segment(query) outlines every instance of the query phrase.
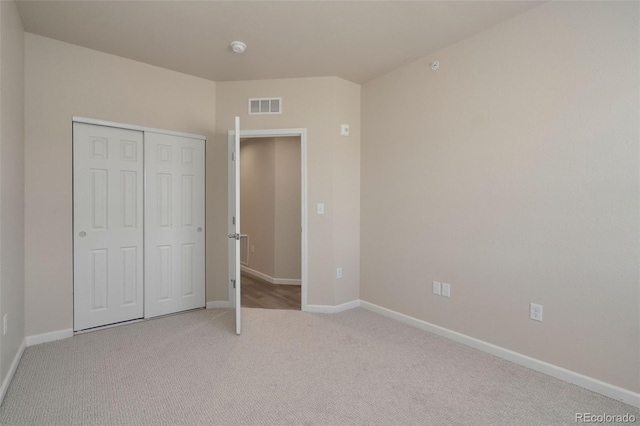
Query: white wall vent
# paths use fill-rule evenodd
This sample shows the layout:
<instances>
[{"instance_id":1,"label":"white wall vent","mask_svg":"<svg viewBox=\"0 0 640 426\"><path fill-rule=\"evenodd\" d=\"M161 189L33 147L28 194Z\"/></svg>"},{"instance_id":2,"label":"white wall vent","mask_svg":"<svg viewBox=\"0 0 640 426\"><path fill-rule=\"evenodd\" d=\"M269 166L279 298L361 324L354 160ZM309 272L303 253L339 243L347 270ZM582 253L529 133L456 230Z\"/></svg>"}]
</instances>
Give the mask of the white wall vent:
<instances>
[{"instance_id":1,"label":"white wall vent","mask_svg":"<svg viewBox=\"0 0 640 426\"><path fill-rule=\"evenodd\" d=\"M282 114L282 97L277 98L250 98L248 105L248 111L250 115L263 114Z\"/></svg>"}]
</instances>

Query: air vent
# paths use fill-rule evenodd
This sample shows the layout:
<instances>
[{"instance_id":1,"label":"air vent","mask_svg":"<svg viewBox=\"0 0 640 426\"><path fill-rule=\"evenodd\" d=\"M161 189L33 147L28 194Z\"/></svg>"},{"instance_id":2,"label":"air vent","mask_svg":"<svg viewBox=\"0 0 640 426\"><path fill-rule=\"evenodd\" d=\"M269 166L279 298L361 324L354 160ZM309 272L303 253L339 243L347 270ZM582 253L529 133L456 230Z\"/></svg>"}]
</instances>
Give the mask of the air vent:
<instances>
[{"instance_id":1,"label":"air vent","mask_svg":"<svg viewBox=\"0 0 640 426\"><path fill-rule=\"evenodd\" d=\"M282 98L249 98L249 115L264 114L282 114Z\"/></svg>"}]
</instances>

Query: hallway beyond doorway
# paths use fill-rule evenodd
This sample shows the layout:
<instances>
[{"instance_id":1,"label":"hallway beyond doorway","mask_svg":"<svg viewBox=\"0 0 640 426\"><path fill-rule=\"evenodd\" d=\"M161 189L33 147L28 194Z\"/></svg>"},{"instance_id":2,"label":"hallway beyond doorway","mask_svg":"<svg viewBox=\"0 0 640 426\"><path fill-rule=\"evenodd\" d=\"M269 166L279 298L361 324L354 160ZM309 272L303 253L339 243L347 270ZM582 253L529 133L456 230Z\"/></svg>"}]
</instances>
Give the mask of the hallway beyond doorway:
<instances>
[{"instance_id":1,"label":"hallway beyond doorway","mask_svg":"<svg viewBox=\"0 0 640 426\"><path fill-rule=\"evenodd\" d=\"M242 307L269 309L278 309L301 310L301 286L295 285L284 285L272 284L249 275L243 273L241 277L242 281L241 302Z\"/></svg>"}]
</instances>

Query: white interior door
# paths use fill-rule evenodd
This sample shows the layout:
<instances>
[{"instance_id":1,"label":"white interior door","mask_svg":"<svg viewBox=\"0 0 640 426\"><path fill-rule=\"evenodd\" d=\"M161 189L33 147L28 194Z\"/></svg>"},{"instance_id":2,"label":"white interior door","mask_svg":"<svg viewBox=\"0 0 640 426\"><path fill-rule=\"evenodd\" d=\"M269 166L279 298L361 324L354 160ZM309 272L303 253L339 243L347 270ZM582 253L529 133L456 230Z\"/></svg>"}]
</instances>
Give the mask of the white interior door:
<instances>
[{"instance_id":1,"label":"white interior door","mask_svg":"<svg viewBox=\"0 0 640 426\"><path fill-rule=\"evenodd\" d=\"M79 123L73 123L73 130L74 284L74 331L140 318L143 316L143 132Z\"/></svg>"},{"instance_id":2,"label":"white interior door","mask_svg":"<svg viewBox=\"0 0 640 426\"><path fill-rule=\"evenodd\" d=\"M230 306L235 309L236 327L236 334L241 334L241 284L240 261L240 154L240 121L239 117L235 117L235 122L234 131L230 132L229 143L229 192L229 204L229 268L230 284L233 288L230 292Z\"/></svg>"},{"instance_id":3,"label":"white interior door","mask_svg":"<svg viewBox=\"0 0 640 426\"><path fill-rule=\"evenodd\" d=\"M205 306L205 153L204 140L149 132L145 132L145 298L145 317L148 318Z\"/></svg>"}]
</instances>

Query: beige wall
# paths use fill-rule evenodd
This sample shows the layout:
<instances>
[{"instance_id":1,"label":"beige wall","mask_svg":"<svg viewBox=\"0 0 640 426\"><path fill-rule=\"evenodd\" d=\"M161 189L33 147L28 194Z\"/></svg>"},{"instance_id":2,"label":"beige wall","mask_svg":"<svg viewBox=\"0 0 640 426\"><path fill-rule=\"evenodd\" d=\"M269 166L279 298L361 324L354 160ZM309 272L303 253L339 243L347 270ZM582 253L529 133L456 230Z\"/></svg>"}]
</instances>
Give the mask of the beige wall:
<instances>
[{"instance_id":1,"label":"beige wall","mask_svg":"<svg viewBox=\"0 0 640 426\"><path fill-rule=\"evenodd\" d=\"M275 253L274 249L275 243L275 141L271 139L243 139L240 144L241 186L241 219L240 224L242 233L249 236L249 245L256 249L249 255L249 267L254 270L275 278Z\"/></svg>"},{"instance_id":2,"label":"beige wall","mask_svg":"<svg viewBox=\"0 0 640 426\"><path fill-rule=\"evenodd\" d=\"M24 133L24 33L22 24L13 1L1 1L0 6L0 331L3 316L7 315L8 325L7 334L1 337L0 346L0 384L4 379L25 337L24 322Z\"/></svg>"},{"instance_id":3,"label":"beige wall","mask_svg":"<svg viewBox=\"0 0 640 426\"><path fill-rule=\"evenodd\" d=\"M26 136L26 334L30 335L72 328L72 153L71 121L74 115L207 135L207 168L211 165L215 149L211 149L215 125L215 83L209 81L30 34L26 34ZM207 198L207 210L217 209L224 200ZM207 189L217 184L211 181L215 175L207 173ZM211 237L211 222L207 220L207 245ZM213 255L207 251L208 262Z\"/></svg>"},{"instance_id":4,"label":"beige wall","mask_svg":"<svg viewBox=\"0 0 640 426\"><path fill-rule=\"evenodd\" d=\"M544 5L468 39L367 83L363 88L362 201L362 299L636 392L640 391L639 178L639 3L556 3ZM451 299L431 294L432 279L452 284ZM529 302L544 304L544 321L540 323L528 319ZM436 72L428 67L433 60L441 61Z\"/></svg>"},{"instance_id":5,"label":"beige wall","mask_svg":"<svg viewBox=\"0 0 640 426\"><path fill-rule=\"evenodd\" d=\"M301 170L300 166L301 144L299 137L286 137L284 138L253 138L241 140L241 233L248 235L250 248L256 249L249 254L249 268L274 278L301 279Z\"/></svg>"},{"instance_id":6,"label":"beige wall","mask_svg":"<svg viewBox=\"0 0 640 426\"><path fill-rule=\"evenodd\" d=\"M358 298L359 273L359 169L360 159L359 144L360 112L359 108L360 86L334 77L311 78L231 82L218 82L216 86L216 127L215 160L212 170L214 185L207 194L213 199L225 200L227 196L227 131L233 127L233 116L241 116L241 129L307 128L308 196L308 303L312 305L335 305ZM220 209L212 213L216 238L207 248L211 256L207 286L208 300L228 300L227 211ZM247 100L251 97L270 97L283 96L283 113L279 115L247 115ZM352 132L350 137L340 137L340 123L350 123ZM316 205L319 201L325 203L325 215L316 215ZM337 266L343 266L345 277L337 281L335 271ZM337 248L350 247L348 256Z\"/></svg>"},{"instance_id":7,"label":"beige wall","mask_svg":"<svg viewBox=\"0 0 640 426\"><path fill-rule=\"evenodd\" d=\"M275 160L274 176L275 180L274 255L274 278L301 279L301 143L299 137L274 138Z\"/></svg>"}]
</instances>

